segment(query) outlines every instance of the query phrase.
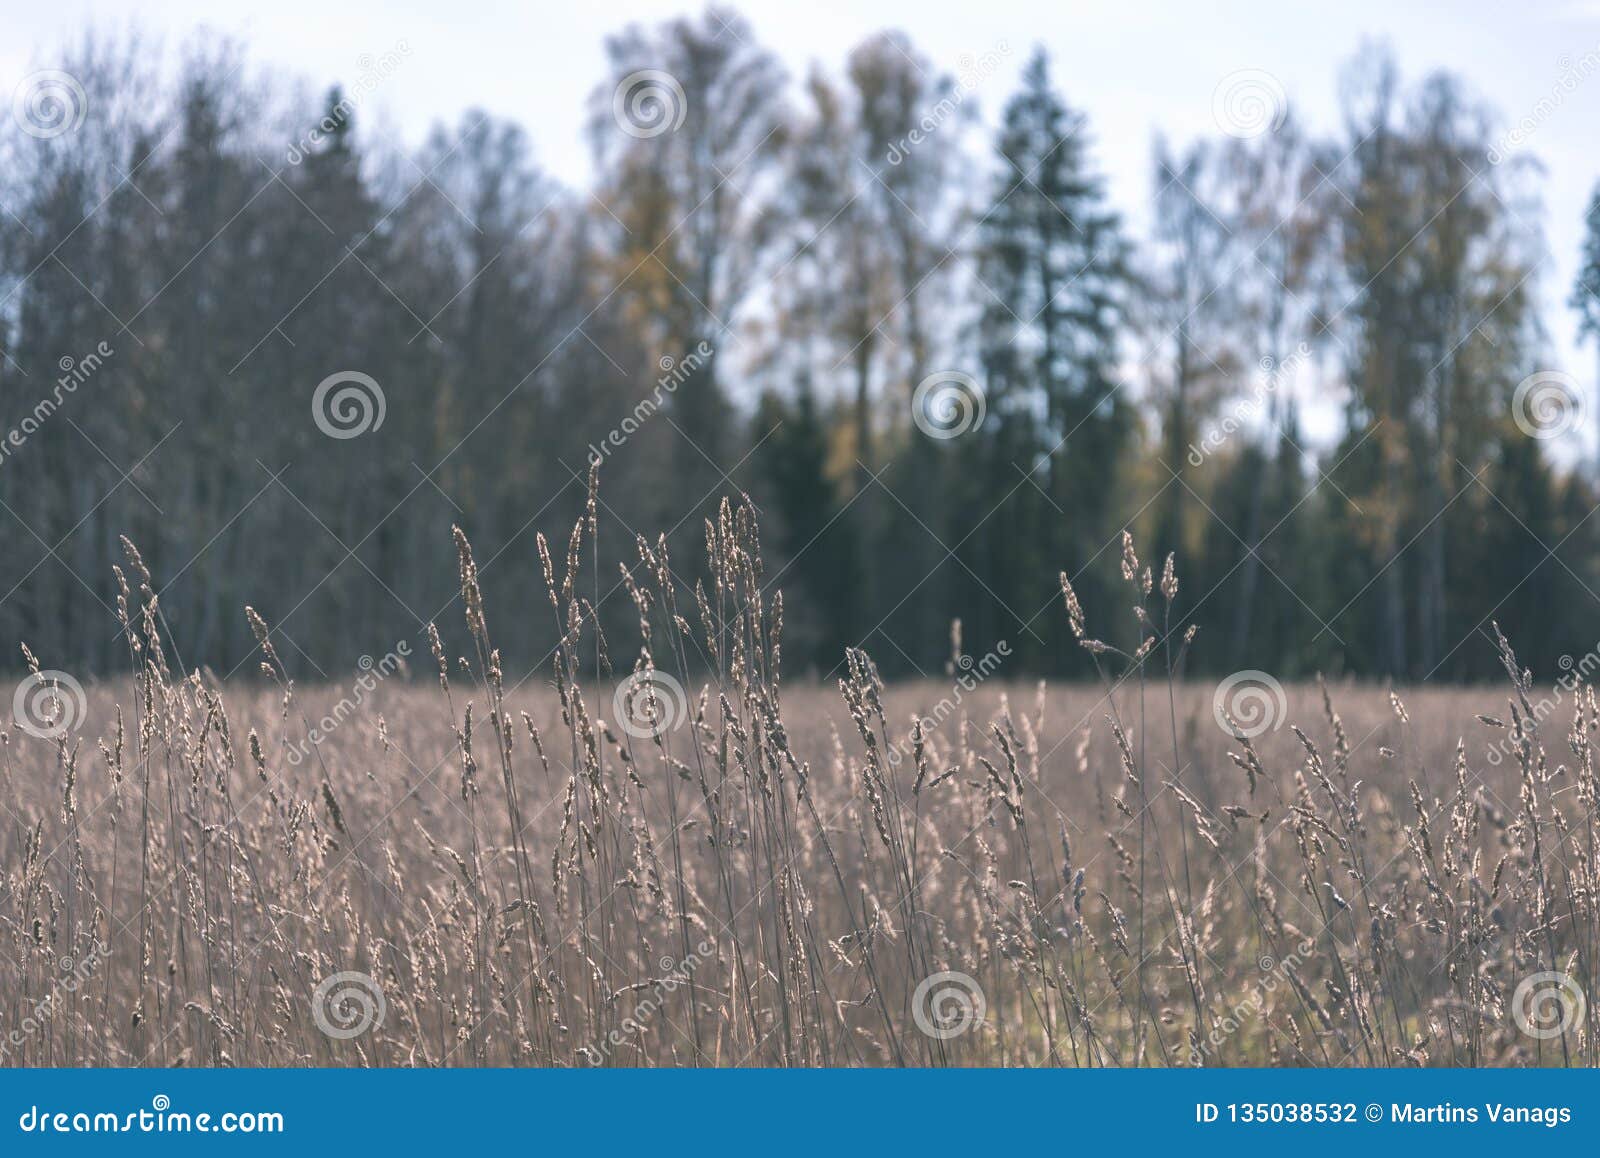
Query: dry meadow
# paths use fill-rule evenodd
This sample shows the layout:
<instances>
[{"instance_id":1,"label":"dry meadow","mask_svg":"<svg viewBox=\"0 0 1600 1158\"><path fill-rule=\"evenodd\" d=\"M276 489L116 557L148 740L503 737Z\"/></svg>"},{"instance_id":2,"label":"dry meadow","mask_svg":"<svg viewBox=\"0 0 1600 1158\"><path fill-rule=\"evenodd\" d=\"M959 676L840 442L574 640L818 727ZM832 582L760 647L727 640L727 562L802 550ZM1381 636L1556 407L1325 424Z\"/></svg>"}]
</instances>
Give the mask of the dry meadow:
<instances>
[{"instance_id":1,"label":"dry meadow","mask_svg":"<svg viewBox=\"0 0 1600 1158\"><path fill-rule=\"evenodd\" d=\"M1180 679L1187 628L1163 617L1181 575L1125 546L1126 605L1083 609L1067 586L1059 609L1103 671L1101 683L1058 686L1018 679L998 653L969 654L956 631L945 678L883 686L868 655L852 653L828 685L783 679L781 599L764 587L751 511L727 507L709 536L708 585L698 594L675 583L661 547L643 544L631 586L640 636L603 641L611 678L590 678L596 642L575 578L586 526L546 563L549 613L568 629L553 659L518 683L503 674L468 543L458 536L465 617L440 625L433 654L389 655L342 686L292 685L262 620L260 678L216 686L208 675L175 671L137 552L121 571L130 677L72 690L47 673L23 682L0 754L0 1026L8 1065L791 1066L1595 1065L1591 987L1600 937L1595 895L1596 699L1574 670L1557 685L1523 674L1505 643L1503 684L1470 689L1276 684L1264 672L1216 683ZM1097 641L1102 624L1130 613L1151 642L1130 655Z\"/></svg>"}]
</instances>

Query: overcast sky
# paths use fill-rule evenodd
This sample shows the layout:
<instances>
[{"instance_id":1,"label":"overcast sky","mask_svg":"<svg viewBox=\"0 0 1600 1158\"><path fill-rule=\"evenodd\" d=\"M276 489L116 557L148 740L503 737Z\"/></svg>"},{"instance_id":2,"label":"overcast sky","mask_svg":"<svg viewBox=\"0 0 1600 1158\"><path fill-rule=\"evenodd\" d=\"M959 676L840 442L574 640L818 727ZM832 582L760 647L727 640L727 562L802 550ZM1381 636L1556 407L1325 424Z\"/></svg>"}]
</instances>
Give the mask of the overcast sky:
<instances>
[{"instance_id":1,"label":"overcast sky","mask_svg":"<svg viewBox=\"0 0 1600 1158\"><path fill-rule=\"evenodd\" d=\"M737 5L796 78L817 61L836 69L851 46L878 29L902 28L941 69L956 74L962 59L1008 46L1009 54L975 92L985 120L992 123L1032 44L1043 43L1054 56L1057 80L1070 103L1088 112L1098 162L1110 179L1114 199L1139 231L1150 194L1150 140L1158 129L1177 142L1217 132L1212 99L1221 78L1242 69L1260 69L1277 78L1297 114L1315 131L1336 129L1339 68L1371 37L1390 41L1410 82L1432 69L1448 68L1465 76L1511 127L1553 94L1561 103L1535 126L1523 147L1547 166L1543 225L1551 254L1539 274L1554 368L1572 372L1594 400L1595 352L1575 345L1575 317L1565 304L1573 280L1583 210L1600 170L1600 0L1525 0L1521 3L1360 0L1307 4L1270 0L1206 3L1127 0L985 0L977 4L944 0L771 0ZM559 3L279 0L267 6L223 0L160 0L139 12L139 27L174 49L197 27L227 32L248 43L253 60L289 70L319 87L360 77L365 62L405 42L410 54L362 103L378 110L414 143L434 121L452 122L468 107L481 107L526 125L544 167L570 184L582 184L590 172L583 125L589 95L604 75L602 37L630 21L654 22L698 7L656 0ZM8 4L0 47L0 92L9 95L27 72L51 66L84 28L126 29L130 5L114 0ZM1565 92L1561 79L1581 74L1586 78Z\"/></svg>"}]
</instances>

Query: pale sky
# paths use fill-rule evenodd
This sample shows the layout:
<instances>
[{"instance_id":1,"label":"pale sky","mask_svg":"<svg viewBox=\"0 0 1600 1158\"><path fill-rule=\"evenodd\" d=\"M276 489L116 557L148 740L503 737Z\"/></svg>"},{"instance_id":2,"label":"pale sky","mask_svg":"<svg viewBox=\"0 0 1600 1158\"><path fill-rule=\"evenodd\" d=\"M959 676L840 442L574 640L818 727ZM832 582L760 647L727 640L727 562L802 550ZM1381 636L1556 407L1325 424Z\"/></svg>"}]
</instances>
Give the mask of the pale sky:
<instances>
[{"instance_id":1,"label":"pale sky","mask_svg":"<svg viewBox=\"0 0 1600 1158\"><path fill-rule=\"evenodd\" d=\"M1096 160L1109 179L1114 201L1140 235L1149 196L1151 136L1160 130L1176 143L1217 133L1212 98L1220 79L1240 69L1260 69L1277 77L1297 115L1315 132L1338 129L1338 71L1367 37L1389 40L1410 83L1437 67L1461 73L1510 127L1555 93L1560 104L1537 124L1523 146L1546 165L1543 226L1551 255L1538 274L1552 346L1549 368L1565 370L1596 400L1595 352L1576 345L1574 315L1567 307L1586 201L1600 171L1600 0L1524 0L1520 3L1359 0L1306 4L1253 0L1214 3L1081 0L1062 2L919 0L769 0L738 5L762 41L799 79L814 61L836 70L852 46L879 29L900 28L945 72L958 73L961 59L1009 47L999 69L974 92L984 120L992 124L1034 42L1053 54L1056 80L1070 103L1088 113ZM554 3L280 0L265 6L218 0L162 0L140 6L137 26L174 49L197 27L233 34L249 45L252 61L288 70L319 89L337 80L352 84L367 62L405 42L410 55L361 102L415 143L435 121L453 122L469 107L481 107L526 126L544 168L571 185L584 184L590 167L583 131L589 95L604 76L602 37L631 21L651 22L699 10L696 5L652 0L611 0L605 4ZM9 96L24 74L54 65L62 46L88 27L117 30L129 27L129 5L111 0L55 0L48 4L9 3L0 48L0 92ZM1560 80L1585 75L1565 92Z\"/></svg>"}]
</instances>

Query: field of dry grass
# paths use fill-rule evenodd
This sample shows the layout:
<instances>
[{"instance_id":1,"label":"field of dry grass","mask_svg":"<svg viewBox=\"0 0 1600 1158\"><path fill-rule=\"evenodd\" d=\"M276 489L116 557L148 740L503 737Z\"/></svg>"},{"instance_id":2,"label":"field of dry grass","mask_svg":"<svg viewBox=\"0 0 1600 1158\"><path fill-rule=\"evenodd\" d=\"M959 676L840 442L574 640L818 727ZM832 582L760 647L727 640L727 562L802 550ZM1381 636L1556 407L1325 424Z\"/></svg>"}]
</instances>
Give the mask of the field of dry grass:
<instances>
[{"instance_id":1,"label":"field of dry grass","mask_svg":"<svg viewBox=\"0 0 1600 1158\"><path fill-rule=\"evenodd\" d=\"M1172 583L1126 550L1127 589L1155 643L1130 656L1095 643L1097 620L1127 611L1062 605L1106 675L1101 685L1047 686L1017 680L989 644L955 645L948 679L883 687L866 655L853 654L837 687L782 681L781 601L763 589L750 512L728 509L710 537L712 584L700 599L674 584L659 549L643 545L634 587L641 638L604 641L620 679L596 683L582 674L596 644L573 579L583 531L548 566L549 608L569 630L555 661L516 688L504 682L467 541L458 539L466 620L443 625L435 655L389 656L341 687L290 687L264 622L261 681L225 687L170 669L142 563L130 552L124 598L132 678L75 691L40 675L18 697L0 758L0 1042L8 1065L1067 1065L1595 1065L1597 1017L1584 1000L1597 966L1595 696L1584 686L1538 686L1510 660L1503 687L1469 690L1290 685L1280 701L1270 680L1177 682L1185 625L1158 628Z\"/></svg>"}]
</instances>

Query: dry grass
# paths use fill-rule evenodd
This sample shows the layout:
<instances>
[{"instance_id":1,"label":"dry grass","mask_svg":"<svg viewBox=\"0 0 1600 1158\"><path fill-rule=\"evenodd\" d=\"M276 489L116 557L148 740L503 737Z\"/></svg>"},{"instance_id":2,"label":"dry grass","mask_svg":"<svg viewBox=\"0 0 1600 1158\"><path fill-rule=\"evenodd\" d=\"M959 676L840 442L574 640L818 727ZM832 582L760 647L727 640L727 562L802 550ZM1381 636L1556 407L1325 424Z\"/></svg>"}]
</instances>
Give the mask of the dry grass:
<instances>
[{"instance_id":1,"label":"dry grass","mask_svg":"<svg viewBox=\"0 0 1600 1158\"><path fill-rule=\"evenodd\" d=\"M549 610L568 631L554 662L517 689L505 687L467 541L459 538L467 632L377 685L348 713L352 688L290 689L266 626L253 614L269 684L222 689L169 668L143 565L132 552L124 596L132 680L92 688L81 727L50 740L10 726L4 741L0 849L0 1033L9 1065L1407 1065L1596 1064L1595 1016L1526 992L1522 1020L1537 1031L1567 1011L1566 1033L1537 1035L1519 1026L1512 995L1522 979L1551 971L1588 990L1600 942L1595 896L1596 698L1586 689L1537 692L1507 653L1506 692L1290 687L1287 720L1251 739L1226 734L1213 713L1214 685L1176 682L1185 629L1162 630L1165 583L1126 552L1127 583L1154 644L1136 658L1094 643L1102 687L1008 684L1003 662L955 661L951 680L882 688L866 655L851 654L839 689L780 683L781 600L764 595L752 513L728 508L707 535L714 585L696 600L673 581L661 547L642 544L634 595L641 639L603 642L660 692L651 728L648 695L633 696L633 734L620 726L613 688L582 678L597 650L577 568L587 525L548 567ZM1078 609L1069 588L1063 611L1086 636L1103 608ZM659 673L674 673L690 690L684 714ZM312 747L305 740L324 715L343 717Z\"/></svg>"}]
</instances>

